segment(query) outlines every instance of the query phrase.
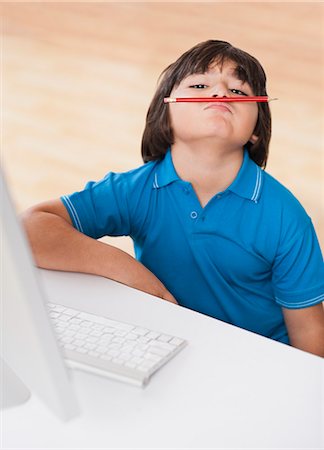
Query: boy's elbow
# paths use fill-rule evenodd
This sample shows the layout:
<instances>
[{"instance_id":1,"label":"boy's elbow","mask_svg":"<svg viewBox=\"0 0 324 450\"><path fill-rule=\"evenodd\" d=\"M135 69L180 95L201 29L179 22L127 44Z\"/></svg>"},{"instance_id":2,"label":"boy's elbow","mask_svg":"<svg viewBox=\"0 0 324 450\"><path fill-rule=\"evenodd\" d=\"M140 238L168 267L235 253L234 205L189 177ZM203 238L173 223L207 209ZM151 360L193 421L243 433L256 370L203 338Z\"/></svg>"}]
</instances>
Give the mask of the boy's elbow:
<instances>
[{"instance_id":1,"label":"boy's elbow","mask_svg":"<svg viewBox=\"0 0 324 450\"><path fill-rule=\"evenodd\" d=\"M75 232L68 214L63 204L60 200L53 200L30 207L19 216L33 255L35 264L40 267L47 268L57 268L57 260L60 261L66 259L66 249L68 246L72 231Z\"/></svg>"},{"instance_id":2,"label":"boy's elbow","mask_svg":"<svg viewBox=\"0 0 324 450\"><path fill-rule=\"evenodd\" d=\"M37 206L34 206L29 208L25 211L21 213L19 217L21 224L25 231L29 240L31 239L31 238L34 234L38 234L40 226L42 221L42 217L41 217L43 213Z\"/></svg>"},{"instance_id":3,"label":"boy's elbow","mask_svg":"<svg viewBox=\"0 0 324 450\"><path fill-rule=\"evenodd\" d=\"M20 220L28 235L39 232L39 230L44 230L48 227L50 230L52 223L54 228L58 220L63 220L64 223L72 224L70 218L64 206L60 200L52 200L50 201L44 202L30 207L26 210L20 215Z\"/></svg>"},{"instance_id":4,"label":"boy's elbow","mask_svg":"<svg viewBox=\"0 0 324 450\"><path fill-rule=\"evenodd\" d=\"M320 304L301 309L289 309L283 308L283 312L291 344L293 346L300 349L318 356L324 357L324 312L323 303L318 303Z\"/></svg>"},{"instance_id":5,"label":"boy's elbow","mask_svg":"<svg viewBox=\"0 0 324 450\"><path fill-rule=\"evenodd\" d=\"M38 212L37 208L33 206L22 212L19 216L19 218L24 228L26 228L31 221L33 221L35 216Z\"/></svg>"},{"instance_id":6,"label":"boy's elbow","mask_svg":"<svg viewBox=\"0 0 324 450\"><path fill-rule=\"evenodd\" d=\"M42 238L41 216L42 212L36 207L32 207L21 213L19 217L22 227L25 232L27 240L31 249L34 259L36 265L41 267L41 261L39 257L40 253L40 241Z\"/></svg>"}]
</instances>

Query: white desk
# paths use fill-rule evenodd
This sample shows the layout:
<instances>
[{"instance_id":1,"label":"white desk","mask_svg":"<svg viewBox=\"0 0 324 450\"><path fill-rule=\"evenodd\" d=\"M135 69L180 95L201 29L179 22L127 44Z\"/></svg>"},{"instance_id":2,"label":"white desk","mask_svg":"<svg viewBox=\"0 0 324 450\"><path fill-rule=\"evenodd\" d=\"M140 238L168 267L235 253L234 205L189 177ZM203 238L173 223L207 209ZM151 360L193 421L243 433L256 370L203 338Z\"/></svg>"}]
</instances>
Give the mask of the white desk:
<instances>
[{"instance_id":1,"label":"white desk","mask_svg":"<svg viewBox=\"0 0 324 450\"><path fill-rule=\"evenodd\" d=\"M323 448L323 360L319 358L239 329L103 278L77 274L41 271L50 300L72 306L76 306L121 320L132 322L186 338L190 343L185 349L155 375L145 390L78 371L73 371L73 382L83 411L81 416L68 423L60 423L34 395L25 405L3 412L3 427L2 448L64 449L127 448L149 449L164 448L170 449L267 448Z\"/></svg>"}]
</instances>

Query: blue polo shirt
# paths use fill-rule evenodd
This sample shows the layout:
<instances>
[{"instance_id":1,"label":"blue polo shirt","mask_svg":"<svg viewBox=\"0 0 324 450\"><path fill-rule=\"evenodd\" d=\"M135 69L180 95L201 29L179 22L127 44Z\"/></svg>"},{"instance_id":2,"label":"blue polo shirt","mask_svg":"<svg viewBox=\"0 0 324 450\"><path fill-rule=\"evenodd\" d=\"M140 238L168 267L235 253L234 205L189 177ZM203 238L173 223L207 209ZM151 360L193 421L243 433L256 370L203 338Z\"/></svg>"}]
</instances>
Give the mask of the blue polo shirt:
<instances>
[{"instance_id":1,"label":"blue polo shirt","mask_svg":"<svg viewBox=\"0 0 324 450\"><path fill-rule=\"evenodd\" d=\"M129 235L133 240L136 258L157 276L174 296L180 305L276 340L289 343L281 308L304 308L321 302L324 298L324 271L323 260L312 222L299 202L289 191L252 161L246 150L241 168L232 184L224 191L217 194L202 208L191 184L179 178L173 165L170 149L163 160L151 162L125 173L110 173L99 182L89 182L84 190L62 198L74 225L81 232L96 239L106 235L113 236Z\"/></svg>"}]
</instances>

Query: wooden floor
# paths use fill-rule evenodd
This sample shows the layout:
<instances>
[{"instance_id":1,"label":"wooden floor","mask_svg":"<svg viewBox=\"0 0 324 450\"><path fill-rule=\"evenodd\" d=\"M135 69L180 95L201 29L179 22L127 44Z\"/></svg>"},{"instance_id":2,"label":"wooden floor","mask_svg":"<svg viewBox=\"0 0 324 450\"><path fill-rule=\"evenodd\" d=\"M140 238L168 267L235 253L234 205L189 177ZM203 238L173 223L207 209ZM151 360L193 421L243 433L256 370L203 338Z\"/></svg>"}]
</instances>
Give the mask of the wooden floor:
<instances>
[{"instance_id":1,"label":"wooden floor","mask_svg":"<svg viewBox=\"0 0 324 450\"><path fill-rule=\"evenodd\" d=\"M281 99L271 104L273 119L273 133L267 170L293 192L313 219L321 244L324 249L324 129L323 74L324 36L324 5L320 3L72 3L43 3L4 3L0 4L2 20L2 122L2 158L19 211L35 203L81 189L88 179L99 179L107 172L128 170L141 164L140 144L146 112L160 72L186 50L197 43L211 38L226 40L256 56L267 71L269 95ZM131 252L131 245L126 237L113 242Z\"/></svg>"}]
</instances>

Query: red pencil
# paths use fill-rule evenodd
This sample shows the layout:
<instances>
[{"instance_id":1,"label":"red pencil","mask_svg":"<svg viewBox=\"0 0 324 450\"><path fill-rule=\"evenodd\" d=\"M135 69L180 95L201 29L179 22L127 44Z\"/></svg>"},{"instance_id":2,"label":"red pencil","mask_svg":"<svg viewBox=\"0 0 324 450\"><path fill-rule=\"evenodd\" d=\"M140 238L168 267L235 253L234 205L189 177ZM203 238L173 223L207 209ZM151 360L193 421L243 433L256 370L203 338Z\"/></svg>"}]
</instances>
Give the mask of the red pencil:
<instances>
[{"instance_id":1,"label":"red pencil","mask_svg":"<svg viewBox=\"0 0 324 450\"><path fill-rule=\"evenodd\" d=\"M244 96L240 97L196 97L190 98L192 97L174 98L168 97L164 98L164 103L187 102L244 102L268 102L272 100L278 100L275 98L271 99L267 96Z\"/></svg>"}]
</instances>

